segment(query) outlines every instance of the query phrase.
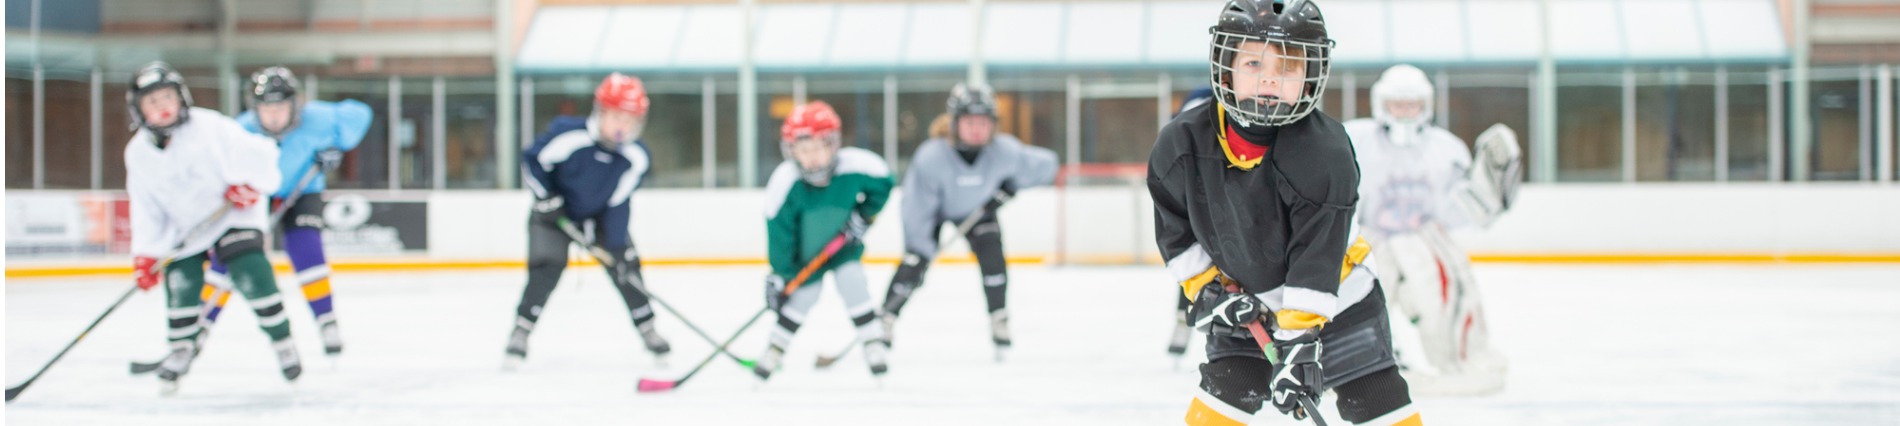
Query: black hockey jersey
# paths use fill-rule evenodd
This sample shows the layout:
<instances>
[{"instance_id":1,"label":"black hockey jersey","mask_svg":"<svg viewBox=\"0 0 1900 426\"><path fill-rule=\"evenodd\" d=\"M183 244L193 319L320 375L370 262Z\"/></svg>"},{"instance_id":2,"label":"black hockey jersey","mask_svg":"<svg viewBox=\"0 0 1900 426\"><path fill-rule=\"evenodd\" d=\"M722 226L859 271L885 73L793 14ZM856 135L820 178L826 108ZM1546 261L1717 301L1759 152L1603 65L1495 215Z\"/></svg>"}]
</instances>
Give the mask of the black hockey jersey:
<instances>
[{"instance_id":1,"label":"black hockey jersey","mask_svg":"<svg viewBox=\"0 0 1900 426\"><path fill-rule=\"evenodd\" d=\"M1276 310L1295 309L1331 318L1364 294L1347 295L1354 300L1341 300L1342 259L1348 272L1354 266L1346 254L1353 241L1352 230L1359 175L1352 145L1341 123L1317 110L1297 122L1270 131L1263 160L1248 171L1232 166L1217 136L1217 108L1213 102L1186 111L1162 128L1149 160L1147 184L1154 201L1157 245L1177 283L1207 277L1210 265Z\"/></svg>"}]
</instances>

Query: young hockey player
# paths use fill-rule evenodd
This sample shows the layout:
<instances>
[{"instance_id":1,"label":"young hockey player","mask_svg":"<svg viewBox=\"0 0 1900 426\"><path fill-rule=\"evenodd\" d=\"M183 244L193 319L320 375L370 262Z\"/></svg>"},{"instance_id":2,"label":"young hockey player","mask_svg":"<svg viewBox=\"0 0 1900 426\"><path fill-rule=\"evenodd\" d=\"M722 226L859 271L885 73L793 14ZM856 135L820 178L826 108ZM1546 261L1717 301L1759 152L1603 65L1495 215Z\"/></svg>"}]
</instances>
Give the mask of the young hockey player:
<instances>
[{"instance_id":1,"label":"young hockey player","mask_svg":"<svg viewBox=\"0 0 1900 426\"><path fill-rule=\"evenodd\" d=\"M341 164L344 153L356 147L368 130L372 119L372 110L362 102L348 99L337 102L307 100L298 94L299 80L285 67L269 67L252 74L246 97L252 108L236 119L248 131L275 139L280 152L278 166L284 184L271 195L272 206L289 205L275 224L282 232L283 246L289 257L304 296L316 321L327 356L338 356L343 347L333 307L329 267L324 253L322 240L325 176ZM212 259L212 271L203 295L208 309L202 320L207 333L220 315L229 298L231 283L222 262Z\"/></svg>"},{"instance_id":2,"label":"young hockey player","mask_svg":"<svg viewBox=\"0 0 1900 426\"><path fill-rule=\"evenodd\" d=\"M514 368L526 359L528 339L555 285L567 266L569 244L574 242L560 227L588 225L600 246L621 260L606 271L623 299L647 350L659 358L670 351L670 345L655 329L654 312L644 291L639 258L630 236L631 195L651 167L648 152L639 137L645 124L650 102L639 79L616 73L607 76L595 90L595 109L583 127L539 139L523 153L525 183L535 196L528 226L529 250L528 281L517 309L517 321L506 348L506 368Z\"/></svg>"},{"instance_id":3,"label":"young hockey player","mask_svg":"<svg viewBox=\"0 0 1900 426\"><path fill-rule=\"evenodd\" d=\"M260 202L259 188L278 188L282 178L277 171L278 149L273 141L247 132L236 122L214 110L193 107L190 93L180 74L162 61L143 66L132 77L126 97L131 120L136 131L125 152L135 280L141 289L155 288L163 277L167 303L168 337L172 351L161 363L158 373L164 393L176 392L180 378L188 372L199 348L201 290L205 284L204 267L208 257L216 257L229 266L232 285L250 301L262 329L270 338L284 378L294 381L301 373L301 362L286 319L270 263L264 253L263 232L267 229L268 205Z\"/></svg>"},{"instance_id":4,"label":"young hockey player","mask_svg":"<svg viewBox=\"0 0 1900 426\"><path fill-rule=\"evenodd\" d=\"M1172 296L1177 300L1176 313L1176 324L1169 343L1168 352L1178 358L1184 355L1192 335L1193 328L1188 322L1189 309L1191 301L1179 291L1171 291ZM1213 92L1210 86L1196 89L1188 94L1175 114L1176 118L1194 108L1205 104L1213 99Z\"/></svg>"},{"instance_id":5,"label":"young hockey player","mask_svg":"<svg viewBox=\"0 0 1900 426\"><path fill-rule=\"evenodd\" d=\"M905 195L902 205L906 251L888 289L884 305L886 326L889 330L905 304L923 282L924 275L938 251L938 235L945 222L959 223L975 214L982 218L964 237L978 260L991 321L993 341L999 361L1011 344L1006 306L1007 270L997 209L1018 190L1052 184L1058 167L1054 153L1047 149L1026 145L1013 136L996 132L996 101L990 88L980 84L957 84L948 101L950 139L932 138L919 145L904 181Z\"/></svg>"},{"instance_id":6,"label":"young hockey player","mask_svg":"<svg viewBox=\"0 0 1900 426\"><path fill-rule=\"evenodd\" d=\"M1409 383L1422 394L1473 394L1501 390L1507 362L1491 346L1478 290L1472 278L1468 256L1450 238L1447 231L1486 227L1511 204L1520 177L1519 148L1510 129L1498 124L1479 137L1476 159L1461 139L1431 124L1434 89L1423 72L1409 64L1390 67L1372 87L1373 118L1349 121L1343 125L1353 141L1362 173L1359 208L1360 222L1380 261L1378 273L1393 311L1392 320L1402 370Z\"/></svg>"},{"instance_id":7,"label":"young hockey player","mask_svg":"<svg viewBox=\"0 0 1900 426\"><path fill-rule=\"evenodd\" d=\"M1393 358L1383 298L1370 271L1367 245L1355 238L1352 227L1358 175L1351 145L1341 124L1315 109L1330 72L1331 41L1319 8L1308 0L1229 0L1211 30L1210 74L1216 101L1187 111L1162 128L1150 159L1148 184L1155 204L1157 242L1169 271L1192 300L1192 323L1207 333L1207 362L1200 366L1200 390L1190 403L1185 420L1190 425L1246 424L1266 404L1299 420L1315 414L1322 391L1336 391L1336 405L1343 420L1354 424L1415 425L1421 422Z\"/></svg>"},{"instance_id":8,"label":"young hockey player","mask_svg":"<svg viewBox=\"0 0 1900 426\"><path fill-rule=\"evenodd\" d=\"M781 146L786 160L777 167L768 181L764 211L768 233L769 258L773 271L766 279L767 307L777 312L778 320L765 353L758 360L753 372L765 380L779 367L786 349L819 296L819 277L829 271L864 346L864 356L874 376L887 372L885 357L888 347L877 306L868 292L860 258L863 251L862 238L872 220L883 209L895 184L881 156L857 147L841 147L841 120L830 105L818 100L796 108L783 124ZM842 230L849 242L811 275L811 279L787 297L783 292L787 283L796 277L804 265L814 259Z\"/></svg>"}]
</instances>

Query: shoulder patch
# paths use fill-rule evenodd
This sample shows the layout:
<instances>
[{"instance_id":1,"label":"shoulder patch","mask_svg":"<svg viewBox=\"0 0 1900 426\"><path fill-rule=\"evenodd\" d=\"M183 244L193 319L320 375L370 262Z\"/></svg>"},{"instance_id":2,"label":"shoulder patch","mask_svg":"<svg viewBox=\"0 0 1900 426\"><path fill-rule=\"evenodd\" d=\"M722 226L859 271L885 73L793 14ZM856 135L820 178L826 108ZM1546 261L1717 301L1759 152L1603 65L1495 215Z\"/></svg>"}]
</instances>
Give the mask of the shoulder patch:
<instances>
[{"instance_id":1,"label":"shoulder patch","mask_svg":"<svg viewBox=\"0 0 1900 426\"><path fill-rule=\"evenodd\" d=\"M552 170L554 165L565 161L575 152L594 144L592 138L588 136L585 130L574 130L562 134L551 140L540 152L536 159L544 170Z\"/></svg>"},{"instance_id":2,"label":"shoulder patch","mask_svg":"<svg viewBox=\"0 0 1900 426\"><path fill-rule=\"evenodd\" d=\"M838 166L836 170L837 175L850 174L861 174L873 177L888 177L890 173L889 168L884 159L871 151L855 147L846 147L841 149L837 156Z\"/></svg>"},{"instance_id":3,"label":"shoulder patch","mask_svg":"<svg viewBox=\"0 0 1900 426\"><path fill-rule=\"evenodd\" d=\"M768 180L765 190L764 217L769 220L776 217L777 213L781 210L790 190L795 186L799 179L799 174L792 162L786 161L776 167Z\"/></svg>"}]
</instances>

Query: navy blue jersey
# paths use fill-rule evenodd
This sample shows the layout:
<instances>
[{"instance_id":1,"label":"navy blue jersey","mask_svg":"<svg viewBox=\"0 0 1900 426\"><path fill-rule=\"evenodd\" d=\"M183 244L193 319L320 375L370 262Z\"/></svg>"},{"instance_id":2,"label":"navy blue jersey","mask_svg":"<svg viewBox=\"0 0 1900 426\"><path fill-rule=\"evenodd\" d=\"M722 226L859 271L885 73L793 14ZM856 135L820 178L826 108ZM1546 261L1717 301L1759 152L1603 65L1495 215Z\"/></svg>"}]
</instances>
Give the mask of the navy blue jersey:
<instances>
[{"instance_id":1,"label":"navy blue jersey","mask_svg":"<svg viewBox=\"0 0 1900 426\"><path fill-rule=\"evenodd\" d=\"M564 198L567 217L577 222L594 220L600 232L602 245L611 248L624 247L631 196L650 170L649 153L641 140L611 150L596 142L597 126L589 119L562 115L551 122L547 131L537 137L534 144L524 151L523 162L524 174L529 177L525 183L539 200L556 196Z\"/></svg>"}]
</instances>

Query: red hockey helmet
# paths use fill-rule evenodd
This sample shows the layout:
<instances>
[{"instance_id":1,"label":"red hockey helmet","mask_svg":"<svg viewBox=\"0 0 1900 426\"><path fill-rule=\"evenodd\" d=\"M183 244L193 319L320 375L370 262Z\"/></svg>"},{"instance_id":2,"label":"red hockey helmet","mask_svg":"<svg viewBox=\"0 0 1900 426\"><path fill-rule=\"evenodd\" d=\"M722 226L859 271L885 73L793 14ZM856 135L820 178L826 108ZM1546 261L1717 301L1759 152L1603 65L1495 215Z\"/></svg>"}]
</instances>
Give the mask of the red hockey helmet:
<instances>
[{"instance_id":1,"label":"red hockey helmet","mask_svg":"<svg viewBox=\"0 0 1900 426\"><path fill-rule=\"evenodd\" d=\"M831 106L822 101L813 101L794 109L781 128L782 139L783 143L790 143L801 138L812 137L833 141L837 139L842 124L840 118Z\"/></svg>"},{"instance_id":2,"label":"red hockey helmet","mask_svg":"<svg viewBox=\"0 0 1900 426\"><path fill-rule=\"evenodd\" d=\"M642 82L637 78L618 73L613 73L606 77L598 87L595 93L595 102L600 107L630 112L639 116L645 116L649 106L649 100Z\"/></svg>"}]
</instances>

